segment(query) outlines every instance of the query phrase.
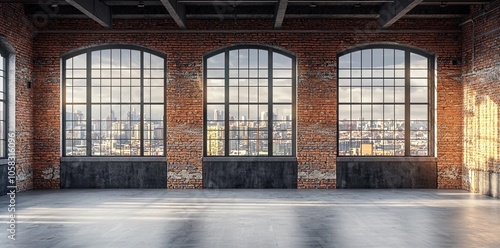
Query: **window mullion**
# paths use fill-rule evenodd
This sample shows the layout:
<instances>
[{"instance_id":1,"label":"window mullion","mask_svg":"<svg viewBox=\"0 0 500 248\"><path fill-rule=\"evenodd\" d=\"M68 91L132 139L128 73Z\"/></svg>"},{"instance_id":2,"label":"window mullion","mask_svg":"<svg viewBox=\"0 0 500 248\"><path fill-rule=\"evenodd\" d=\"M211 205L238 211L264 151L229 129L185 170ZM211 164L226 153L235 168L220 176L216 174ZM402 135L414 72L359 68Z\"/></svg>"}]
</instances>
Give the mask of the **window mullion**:
<instances>
[{"instance_id":1,"label":"window mullion","mask_svg":"<svg viewBox=\"0 0 500 248\"><path fill-rule=\"evenodd\" d=\"M224 88L225 92L224 107L225 108L224 113L224 117L225 121L224 123L225 127L224 130L225 136L224 143L225 141L224 152L224 156L229 156L230 150L230 135L229 137L230 129L230 122L229 124L230 119L230 115L229 96L230 92L229 87L229 78L230 74L229 67L229 60L230 58L229 53L229 49L226 49L224 53L225 58L224 73L225 82L224 80L225 87ZM204 141L207 142L207 140Z\"/></svg>"},{"instance_id":2,"label":"window mullion","mask_svg":"<svg viewBox=\"0 0 500 248\"><path fill-rule=\"evenodd\" d=\"M410 80L410 53L409 51L405 51L405 156L407 157L411 155L410 151L411 147L410 140L410 126L411 128L410 121L411 116L410 113Z\"/></svg>"},{"instance_id":3,"label":"window mullion","mask_svg":"<svg viewBox=\"0 0 500 248\"><path fill-rule=\"evenodd\" d=\"M140 74L140 136L140 156L144 156L144 122L145 118L144 107L144 53L142 50L140 53L140 69L141 67Z\"/></svg>"},{"instance_id":4,"label":"window mullion","mask_svg":"<svg viewBox=\"0 0 500 248\"><path fill-rule=\"evenodd\" d=\"M273 156L273 102L273 52L270 48L268 51L268 156Z\"/></svg>"},{"instance_id":5,"label":"window mullion","mask_svg":"<svg viewBox=\"0 0 500 248\"><path fill-rule=\"evenodd\" d=\"M86 64L87 62L87 68L86 72L87 80L86 84L87 84L86 115L87 115L86 122L86 130L87 134L86 138L87 148L87 156L92 156L91 127L91 112L92 114L91 107L92 107L91 100L91 94L92 90L91 85L91 75L92 69L91 64L92 66L91 59L91 53L89 50L87 53L87 59Z\"/></svg>"}]
</instances>

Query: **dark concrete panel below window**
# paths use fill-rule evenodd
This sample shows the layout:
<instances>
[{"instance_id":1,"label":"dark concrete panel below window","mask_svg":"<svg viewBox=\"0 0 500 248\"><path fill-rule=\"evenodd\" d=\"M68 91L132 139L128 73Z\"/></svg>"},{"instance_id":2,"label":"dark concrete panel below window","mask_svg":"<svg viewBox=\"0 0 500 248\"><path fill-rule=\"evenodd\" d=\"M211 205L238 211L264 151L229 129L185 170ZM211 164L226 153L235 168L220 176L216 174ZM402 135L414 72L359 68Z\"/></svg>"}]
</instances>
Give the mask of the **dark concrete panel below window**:
<instances>
[{"instance_id":1,"label":"dark concrete panel below window","mask_svg":"<svg viewBox=\"0 0 500 248\"><path fill-rule=\"evenodd\" d=\"M167 167L166 162L143 162L137 161L131 162L119 161L121 162L111 161L63 161L61 164L61 188L166 188L167 180Z\"/></svg>"},{"instance_id":2,"label":"dark concrete panel below window","mask_svg":"<svg viewBox=\"0 0 500 248\"><path fill-rule=\"evenodd\" d=\"M437 188L437 163L434 161L342 161L338 161L336 169L337 179L337 188Z\"/></svg>"},{"instance_id":3,"label":"dark concrete panel below window","mask_svg":"<svg viewBox=\"0 0 500 248\"><path fill-rule=\"evenodd\" d=\"M8 176L7 171L8 173L8 168L7 164L0 164L0 176L1 174L0 181L0 196L2 195L6 195L7 191L8 181Z\"/></svg>"},{"instance_id":4,"label":"dark concrete panel below window","mask_svg":"<svg viewBox=\"0 0 500 248\"><path fill-rule=\"evenodd\" d=\"M276 160L266 161L245 161L230 160L226 161L203 161L203 188L214 188L218 189L225 188L297 188L297 164L296 160L277 161Z\"/></svg>"}]
</instances>

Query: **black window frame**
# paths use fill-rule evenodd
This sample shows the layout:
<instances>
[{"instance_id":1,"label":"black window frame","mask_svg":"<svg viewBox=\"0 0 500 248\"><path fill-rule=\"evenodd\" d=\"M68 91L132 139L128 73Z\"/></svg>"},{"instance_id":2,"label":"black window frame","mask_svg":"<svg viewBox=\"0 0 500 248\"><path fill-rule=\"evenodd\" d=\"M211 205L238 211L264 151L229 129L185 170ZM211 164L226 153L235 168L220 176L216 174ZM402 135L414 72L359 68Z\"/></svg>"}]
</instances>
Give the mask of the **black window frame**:
<instances>
[{"instance_id":1,"label":"black window frame","mask_svg":"<svg viewBox=\"0 0 500 248\"><path fill-rule=\"evenodd\" d=\"M296 142L297 138L296 121L297 112L296 108L297 102L296 98L297 92L297 74L296 57L293 53L272 47L263 45L235 45L218 49L203 55L203 157L216 158L243 158L248 157L257 158L282 157L287 158L292 157L296 157L297 151L297 146ZM268 131L268 152L267 156L237 155L232 157L229 153L230 148L229 127L229 106L231 105L229 99L229 83L230 79L229 72L229 52L235 50L241 49L249 49L266 50L268 53L268 96L268 109L268 113L273 113L273 66L273 53L277 53L291 59L292 73L291 77L292 83L292 99L291 108L292 136L291 141L292 147L292 151L290 155L273 155L273 115L270 114L267 121ZM224 72L225 74L224 79L225 99L224 103L225 123L225 135L224 139L225 149L224 155L207 155L207 148L208 132L207 123L208 107L207 98L207 63L208 59L219 54L224 54L225 58Z\"/></svg>"},{"instance_id":2,"label":"black window frame","mask_svg":"<svg viewBox=\"0 0 500 248\"><path fill-rule=\"evenodd\" d=\"M436 119L435 107L436 101L436 82L435 73L436 65L436 55L419 49L402 45L390 44L369 44L345 50L337 54L337 66L336 70L337 74L336 78L337 82L336 86L337 88L337 120L336 118L337 126L337 150L336 148L337 157L344 158L344 157L359 158L375 157L382 158L421 158L436 157L436 152L435 143L436 135L435 131ZM371 156L355 155L340 155L339 108L340 103L339 98L340 91L339 89L340 57L354 52L366 50L367 49L392 49L404 51L405 55L404 79L405 83L404 87L405 91L405 130L405 152L403 156L377 156L372 154ZM424 156L415 156L410 154L410 105L410 82L412 77L410 75L411 70L410 59L411 53L413 53L424 57L428 59L427 69L428 87L427 103L428 131L428 154ZM374 79L373 74L370 78L368 79ZM348 78L353 79L352 75ZM373 102L368 104L374 105ZM373 63L371 68L373 71ZM354 103L350 102L351 106Z\"/></svg>"},{"instance_id":3,"label":"black window frame","mask_svg":"<svg viewBox=\"0 0 500 248\"><path fill-rule=\"evenodd\" d=\"M107 44L81 49L61 55L62 92L61 103L62 105L61 122L62 138L62 157L91 157L100 158L111 157L115 158L120 157L127 158L136 157L143 158L166 157L166 134L167 130L166 119L166 94L163 94L163 107L164 111L163 120L163 155L144 155L144 127L145 120L144 115L144 106L148 104L144 100L144 53L148 53L162 58L164 62L163 67L163 87L166 91L167 81L167 57L165 54L146 47L130 44ZM88 124L92 121L91 107L93 106L91 93L92 89L92 58L91 56L92 52L113 49L127 49L140 52L140 89L141 93L140 114L140 136L141 148L140 155L92 155L92 125ZM66 60L83 54L86 54L86 104L86 122L87 120L86 130L87 134L86 139L86 155L66 155L66 109L67 105L66 100ZM122 101L119 105L124 104Z\"/></svg>"},{"instance_id":4,"label":"black window frame","mask_svg":"<svg viewBox=\"0 0 500 248\"><path fill-rule=\"evenodd\" d=\"M4 68L0 68L4 72L3 76L2 81L4 92L3 91L4 97L0 102L3 102L3 112L4 124L3 131L5 136L3 140L0 141L3 143L2 156L0 156L1 159L4 159L8 157L8 143L9 117L9 84L9 59L10 53L7 51L0 45L0 57L3 61Z\"/></svg>"}]
</instances>

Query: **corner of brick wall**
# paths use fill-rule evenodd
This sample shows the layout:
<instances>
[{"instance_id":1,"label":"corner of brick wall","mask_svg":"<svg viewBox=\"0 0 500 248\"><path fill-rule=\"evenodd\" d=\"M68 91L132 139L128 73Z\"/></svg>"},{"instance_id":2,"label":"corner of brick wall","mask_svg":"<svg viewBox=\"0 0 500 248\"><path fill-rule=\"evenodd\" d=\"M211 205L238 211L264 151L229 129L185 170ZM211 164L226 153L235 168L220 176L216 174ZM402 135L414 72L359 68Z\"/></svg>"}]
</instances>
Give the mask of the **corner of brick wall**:
<instances>
[{"instance_id":1,"label":"corner of brick wall","mask_svg":"<svg viewBox=\"0 0 500 248\"><path fill-rule=\"evenodd\" d=\"M14 49L16 54L15 58L16 68L15 80L16 82L15 96L16 102L16 111L15 115L16 121L16 161L17 183L17 191L24 191L34 188L33 181L35 171L33 164L33 153L34 149L33 145L34 135L33 108L33 90L25 88L26 82L33 82L32 45L33 26L24 13L24 9L22 4L10 4L0 3L0 34L6 37L7 40Z\"/></svg>"}]
</instances>

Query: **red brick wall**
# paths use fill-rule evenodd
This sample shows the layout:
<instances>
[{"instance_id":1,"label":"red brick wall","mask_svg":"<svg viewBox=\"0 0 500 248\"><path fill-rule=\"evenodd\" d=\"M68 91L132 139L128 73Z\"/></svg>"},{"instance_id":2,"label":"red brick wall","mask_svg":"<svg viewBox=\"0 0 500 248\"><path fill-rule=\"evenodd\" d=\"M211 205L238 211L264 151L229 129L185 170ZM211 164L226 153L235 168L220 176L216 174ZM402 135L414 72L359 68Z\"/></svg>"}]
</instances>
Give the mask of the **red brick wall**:
<instances>
[{"instance_id":1,"label":"red brick wall","mask_svg":"<svg viewBox=\"0 0 500 248\"><path fill-rule=\"evenodd\" d=\"M19 192L33 188L33 148L32 144L34 139L33 114L32 110L33 102L33 90L25 88L26 82L32 81L33 77L32 72L33 67L32 58L32 41L33 26L29 20L24 17L24 10L22 4L4 4L0 3L0 34L6 37L10 45L14 48L16 55L15 59L16 67L15 73L16 88L16 141L17 184Z\"/></svg>"},{"instance_id":2,"label":"red brick wall","mask_svg":"<svg viewBox=\"0 0 500 248\"><path fill-rule=\"evenodd\" d=\"M464 172L463 187L474 192L480 192L484 194L500 197L500 1L496 0L483 8L476 7L471 9L472 13L469 20L462 26L463 32L463 59L464 109Z\"/></svg>"},{"instance_id":3,"label":"red brick wall","mask_svg":"<svg viewBox=\"0 0 500 248\"><path fill-rule=\"evenodd\" d=\"M60 156L60 55L74 49L102 43L117 42L139 44L164 52L167 56L168 83L166 88L167 100L167 136L168 188L201 188L202 136L202 58L204 53L225 46L243 43L254 43L274 46L286 49L296 54L298 66L297 154L299 165L299 188L335 188L336 142L336 54L348 48L362 44L388 42L419 47L437 55L437 105L438 183L440 188L460 188L462 181L462 100L461 65L452 65L452 60L461 57L462 47L459 20L401 20L387 31L379 32L365 32L377 29L377 20L307 20L285 19L283 30L319 30L314 32L228 32L224 33L204 32L208 30L271 30L273 24L270 20L250 21L189 20L189 30L200 30L196 32L178 32L175 23L169 20L156 20L138 21L115 20L112 33L90 20L74 20L54 21L43 29L51 31L38 33L35 38L34 51L36 78L35 122L37 123L35 141L36 156L35 161L36 171L47 178L35 177L36 188L56 188L60 185L57 178ZM86 30L82 33L75 32L71 34L60 30ZM124 33L113 33L120 30Z\"/></svg>"}]
</instances>

